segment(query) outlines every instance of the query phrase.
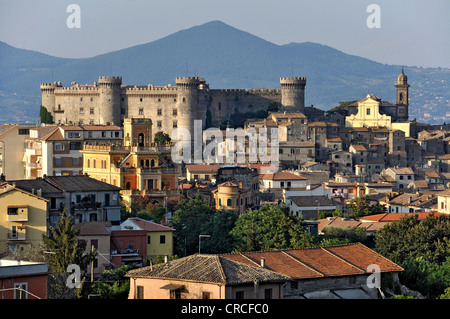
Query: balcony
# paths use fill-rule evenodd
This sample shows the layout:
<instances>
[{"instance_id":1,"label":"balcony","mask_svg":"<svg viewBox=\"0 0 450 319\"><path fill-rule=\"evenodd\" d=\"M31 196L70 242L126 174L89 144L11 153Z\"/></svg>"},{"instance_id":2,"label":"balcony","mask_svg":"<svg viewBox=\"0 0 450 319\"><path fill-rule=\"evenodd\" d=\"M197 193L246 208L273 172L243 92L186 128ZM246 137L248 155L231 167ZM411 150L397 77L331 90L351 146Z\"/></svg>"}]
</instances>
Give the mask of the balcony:
<instances>
[{"instance_id":1,"label":"balcony","mask_svg":"<svg viewBox=\"0 0 450 319\"><path fill-rule=\"evenodd\" d=\"M118 250L112 250L111 252L111 256L138 256L139 254L139 250L137 249L122 249Z\"/></svg>"},{"instance_id":2,"label":"balcony","mask_svg":"<svg viewBox=\"0 0 450 319\"><path fill-rule=\"evenodd\" d=\"M7 235L7 240L10 241L22 241L26 240L26 227L24 226L18 226L16 231L8 232Z\"/></svg>"}]
</instances>

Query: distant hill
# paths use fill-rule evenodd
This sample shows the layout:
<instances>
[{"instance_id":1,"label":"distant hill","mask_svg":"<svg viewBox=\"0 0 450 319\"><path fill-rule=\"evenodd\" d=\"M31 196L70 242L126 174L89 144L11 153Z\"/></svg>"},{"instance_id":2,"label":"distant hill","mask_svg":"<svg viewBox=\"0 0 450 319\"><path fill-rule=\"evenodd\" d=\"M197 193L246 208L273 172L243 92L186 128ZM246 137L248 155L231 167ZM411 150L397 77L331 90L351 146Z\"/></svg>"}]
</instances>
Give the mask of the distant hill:
<instances>
[{"instance_id":1,"label":"distant hill","mask_svg":"<svg viewBox=\"0 0 450 319\"><path fill-rule=\"evenodd\" d=\"M40 100L39 84L43 82L62 81L64 86L69 86L72 81L83 84L97 81L99 75L122 75L124 84L143 85L152 84L159 85L174 84L176 76L201 76L209 83L211 88L278 88L280 76L307 76L305 103L327 110L336 106L342 101L363 99L369 91L385 100L395 101L395 83L402 66L383 64L364 58L348 54L325 45L309 42L278 45L232 27L219 21L213 21L208 23L177 32L152 42L84 59L68 59L54 57L37 52L15 48L0 41L0 111L4 122L22 122L26 120L35 122L39 112ZM410 116L424 122L448 122L450 117L445 114L450 105L449 98L450 69L405 67L410 85ZM427 111L431 116L425 117Z\"/></svg>"}]
</instances>

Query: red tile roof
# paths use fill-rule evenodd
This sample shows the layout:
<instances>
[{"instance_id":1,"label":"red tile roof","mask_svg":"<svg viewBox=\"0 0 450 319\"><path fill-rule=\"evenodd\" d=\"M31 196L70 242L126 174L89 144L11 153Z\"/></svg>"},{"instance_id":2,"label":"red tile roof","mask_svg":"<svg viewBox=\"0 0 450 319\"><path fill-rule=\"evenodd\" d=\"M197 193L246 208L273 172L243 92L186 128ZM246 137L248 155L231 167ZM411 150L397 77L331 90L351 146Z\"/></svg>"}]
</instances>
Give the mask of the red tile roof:
<instances>
[{"instance_id":1,"label":"red tile roof","mask_svg":"<svg viewBox=\"0 0 450 319\"><path fill-rule=\"evenodd\" d=\"M417 214L418 216L418 220L423 220L427 218L430 214L434 214L434 216L438 216L443 214L442 213L434 212L418 212L416 213L389 213L379 214L361 217L360 220L363 221L368 221L387 222L391 222L400 220L400 219L406 215L409 216Z\"/></svg>"},{"instance_id":2,"label":"red tile roof","mask_svg":"<svg viewBox=\"0 0 450 319\"><path fill-rule=\"evenodd\" d=\"M275 173L268 173L264 175L263 175L262 179L267 180L307 180L307 178L303 177L303 176L288 172L277 172Z\"/></svg>"},{"instance_id":3,"label":"red tile roof","mask_svg":"<svg viewBox=\"0 0 450 319\"><path fill-rule=\"evenodd\" d=\"M252 252L228 254L223 255L225 258L254 266L260 266L261 258L265 258L265 268L272 271L294 278L301 279L353 275L365 274L369 265L375 264L379 266L381 272L401 271L404 269L360 243L345 245L285 250Z\"/></svg>"}]
</instances>

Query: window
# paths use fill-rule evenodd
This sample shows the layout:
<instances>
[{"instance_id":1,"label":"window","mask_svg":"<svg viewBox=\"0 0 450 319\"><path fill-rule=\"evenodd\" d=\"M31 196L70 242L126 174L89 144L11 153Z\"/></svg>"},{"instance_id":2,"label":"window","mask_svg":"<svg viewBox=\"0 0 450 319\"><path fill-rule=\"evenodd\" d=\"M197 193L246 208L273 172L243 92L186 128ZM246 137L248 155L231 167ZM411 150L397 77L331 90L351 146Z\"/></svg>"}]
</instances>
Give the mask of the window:
<instances>
[{"instance_id":1,"label":"window","mask_svg":"<svg viewBox=\"0 0 450 319\"><path fill-rule=\"evenodd\" d=\"M18 215L18 208L16 207L8 207L7 212L8 215Z\"/></svg>"},{"instance_id":2,"label":"window","mask_svg":"<svg viewBox=\"0 0 450 319\"><path fill-rule=\"evenodd\" d=\"M14 291L14 299L28 299L28 292L27 294L28 287L28 283L15 283L14 286L15 290Z\"/></svg>"},{"instance_id":3,"label":"window","mask_svg":"<svg viewBox=\"0 0 450 319\"><path fill-rule=\"evenodd\" d=\"M144 99L140 98L140 102L144 101L142 100Z\"/></svg>"},{"instance_id":4,"label":"window","mask_svg":"<svg viewBox=\"0 0 450 319\"><path fill-rule=\"evenodd\" d=\"M367 108L366 110L366 114L369 115L370 115L370 108Z\"/></svg>"},{"instance_id":5,"label":"window","mask_svg":"<svg viewBox=\"0 0 450 319\"><path fill-rule=\"evenodd\" d=\"M79 108L79 113L82 114L84 114L84 108L82 107Z\"/></svg>"},{"instance_id":6,"label":"window","mask_svg":"<svg viewBox=\"0 0 450 319\"><path fill-rule=\"evenodd\" d=\"M202 292L202 299L210 299L210 292Z\"/></svg>"},{"instance_id":7,"label":"window","mask_svg":"<svg viewBox=\"0 0 450 319\"><path fill-rule=\"evenodd\" d=\"M144 299L144 287L142 286L137 286L137 299Z\"/></svg>"},{"instance_id":8,"label":"window","mask_svg":"<svg viewBox=\"0 0 450 319\"><path fill-rule=\"evenodd\" d=\"M143 108L139 108L139 115L144 115L144 111Z\"/></svg>"},{"instance_id":9,"label":"window","mask_svg":"<svg viewBox=\"0 0 450 319\"><path fill-rule=\"evenodd\" d=\"M147 244L151 244L151 236L147 236Z\"/></svg>"},{"instance_id":10,"label":"window","mask_svg":"<svg viewBox=\"0 0 450 319\"><path fill-rule=\"evenodd\" d=\"M177 128L177 121L173 121L173 128Z\"/></svg>"},{"instance_id":11,"label":"window","mask_svg":"<svg viewBox=\"0 0 450 319\"><path fill-rule=\"evenodd\" d=\"M60 158L55 158L55 165L61 165L62 163L62 159Z\"/></svg>"},{"instance_id":12,"label":"window","mask_svg":"<svg viewBox=\"0 0 450 319\"><path fill-rule=\"evenodd\" d=\"M162 128L162 121L157 121L157 126L159 129Z\"/></svg>"},{"instance_id":13,"label":"window","mask_svg":"<svg viewBox=\"0 0 450 319\"><path fill-rule=\"evenodd\" d=\"M72 159L72 164L74 165L78 165L79 161L79 159L75 157L73 158Z\"/></svg>"},{"instance_id":14,"label":"window","mask_svg":"<svg viewBox=\"0 0 450 319\"><path fill-rule=\"evenodd\" d=\"M162 109L160 108L157 109L157 114L158 116L162 116Z\"/></svg>"},{"instance_id":15,"label":"window","mask_svg":"<svg viewBox=\"0 0 450 319\"><path fill-rule=\"evenodd\" d=\"M96 249L98 249L98 240L96 239L91 239L91 248L92 246Z\"/></svg>"},{"instance_id":16,"label":"window","mask_svg":"<svg viewBox=\"0 0 450 319\"><path fill-rule=\"evenodd\" d=\"M219 200L219 206L222 206L222 202L220 197Z\"/></svg>"},{"instance_id":17,"label":"window","mask_svg":"<svg viewBox=\"0 0 450 319\"><path fill-rule=\"evenodd\" d=\"M90 108L90 114L94 114L94 108Z\"/></svg>"},{"instance_id":18,"label":"window","mask_svg":"<svg viewBox=\"0 0 450 319\"><path fill-rule=\"evenodd\" d=\"M173 116L177 116L177 109L173 109Z\"/></svg>"},{"instance_id":19,"label":"window","mask_svg":"<svg viewBox=\"0 0 450 319\"><path fill-rule=\"evenodd\" d=\"M165 244L166 242L166 236L164 235L160 235L160 244Z\"/></svg>"},{"instance_id":20,"label":"window","mask_svg":"<svg viewBox=\"0 0 450 319\"><path fill-rule=\"evenodd\" d=\"M232 206L232 200L231 199L227 199L227 206L230 207Z\"/></svg>"},{"instance_id":21,"label":"window","mask_svg":"<svg viewBox=\"0 0 450 319\"><path fill-rule=\"evenodd\" d=\"M55 145L55 151L63 151L64 149L64 145L59 143L58 143L56 144Z\"/></svg>"},{"instance_id":22,"label":"window","mask_svg":"<svg viewBox=\"0 0 450 319\"><path fill-rule=\"evenodd\" d=\"M29 133L29 129L19 129L18 132L19 135L28 135Z\"/></svg>"},{"instance_id":23,"label":"window","mask_svg":"<svg viewBox=\"0 0 450 319\"><path fill-rule=\"evenodd\" d=\"M87 168L90 168L90 159L87 159Z\"/></svg>"},{"instance_id":24,"label":"window","mask_svg":"<svg viewBox=\"0 0 450 319\"><path fill-rule=\"evenodd\" d=\"M272 299L272 290L270 287L269 289L265 289L264 292L264 298L267 299Z\"/></svg>"}]
</instances>

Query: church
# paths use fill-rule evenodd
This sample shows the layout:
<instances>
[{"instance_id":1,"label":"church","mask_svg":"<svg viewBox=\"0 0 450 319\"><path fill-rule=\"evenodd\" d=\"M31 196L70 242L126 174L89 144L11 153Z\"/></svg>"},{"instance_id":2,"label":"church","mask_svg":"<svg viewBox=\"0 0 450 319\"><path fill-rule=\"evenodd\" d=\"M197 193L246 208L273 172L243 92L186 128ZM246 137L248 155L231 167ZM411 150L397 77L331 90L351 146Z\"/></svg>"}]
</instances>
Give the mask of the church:
<instances>
[{"instance_id":1,"label":"church","mask_svg":"<svg viewBox=\"0 0 450 319\"><path fill-rule=\"evenodd\" d=\"M346 127L385 127L391 130L400 130L404 131L407 138L411 133L411 122L408 121L408 112L409 100L408 102L409 85L407 81L407 77L402 69L402 73L398 76L397 83L394 85L396 89L396 105L388 101L384 101L380 98L372 94L368 94L365 98L349 105L348 112L345 122Z\"/></svg>"}]
</instances>

